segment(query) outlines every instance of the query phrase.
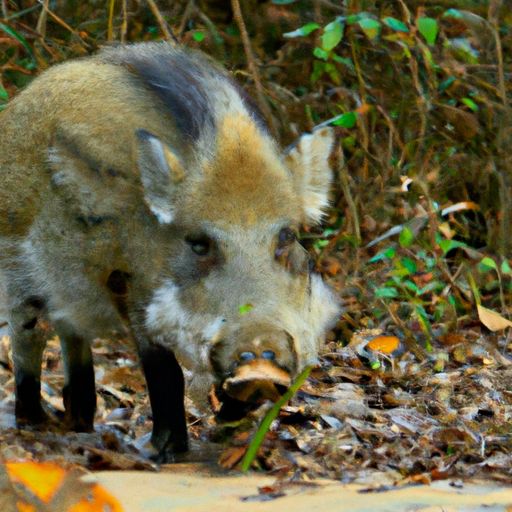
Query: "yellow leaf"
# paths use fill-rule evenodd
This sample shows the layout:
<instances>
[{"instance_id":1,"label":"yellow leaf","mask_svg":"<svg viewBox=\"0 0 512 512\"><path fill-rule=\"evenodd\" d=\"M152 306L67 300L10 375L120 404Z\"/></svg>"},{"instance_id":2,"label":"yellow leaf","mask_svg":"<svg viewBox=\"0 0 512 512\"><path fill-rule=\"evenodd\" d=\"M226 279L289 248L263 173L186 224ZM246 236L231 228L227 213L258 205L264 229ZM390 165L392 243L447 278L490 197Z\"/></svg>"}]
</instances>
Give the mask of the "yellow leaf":
<instances>
[{"instance_id":1,"label":"yellow leaf","mask_svg":"<svg viewBox=\"0 0 512 512\"><path fill-rule=\"evenodd\" d=\"M479 318L482 323L491 331L499 331L512 326L512 322L495 312L480 305L477 305L477 309Z\"/></svg>"}]
</instances>

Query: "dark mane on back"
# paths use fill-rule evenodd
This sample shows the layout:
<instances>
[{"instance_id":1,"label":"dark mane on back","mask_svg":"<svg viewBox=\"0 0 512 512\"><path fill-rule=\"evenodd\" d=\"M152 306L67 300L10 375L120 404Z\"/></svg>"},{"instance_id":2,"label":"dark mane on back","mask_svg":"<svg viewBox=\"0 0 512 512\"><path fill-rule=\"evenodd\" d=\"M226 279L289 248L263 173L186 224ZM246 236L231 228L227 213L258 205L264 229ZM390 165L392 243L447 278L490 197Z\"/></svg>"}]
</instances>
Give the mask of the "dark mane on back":
<instances>
[{"instance_id":1,"label":"dark mane on back","mask_svg":"<svg viewBox=\"0 0 512 512\"><path fill-rule=\"evenodd\" d=\"M140 80L142 84L160 99L164 107L168 110L182 134L191 141L197 140L204 128L215 125L214 115L205 86L203 66L207 65L211 74L211 66L206 60L165 42L141 45L122 46L105 49L101 55L103 61L124 66Z\"/></svg>"}]
</instances>

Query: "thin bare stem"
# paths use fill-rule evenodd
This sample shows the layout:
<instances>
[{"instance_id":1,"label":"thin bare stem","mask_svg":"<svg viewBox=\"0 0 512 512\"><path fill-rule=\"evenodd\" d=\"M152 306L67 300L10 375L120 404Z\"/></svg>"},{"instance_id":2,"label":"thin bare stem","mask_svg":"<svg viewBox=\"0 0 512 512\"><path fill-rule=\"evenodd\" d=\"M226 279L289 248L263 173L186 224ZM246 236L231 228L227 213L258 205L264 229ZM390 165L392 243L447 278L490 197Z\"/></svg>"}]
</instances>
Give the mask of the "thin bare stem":
<instances>
[{"instance_id":1,"label":"thin bare stem","mask_svg":"<svg viewBox=\"0 0 512 512\"><path fill-rule=\"evenodd\" d=\"M125 43L128 29L128 19L127 0L123 0L122 3L122 20L120 38L122 43Z\"/></svg>"},{"instance_id":2,"label":"thin bare stem","mask_svg":"<svg viewBox=\"0 0 512 512\"><path fill-rule=\"evenodd\" d=\"M180 24L178 28L177 37L181 39L185 30L188 21L192 15L196 8L195 4L195 0L189 0L186 6L181 19Z\"/></svg>"},{"instance_id":3,"label":"thin bare stem","mask_svg":"<svg viewBox=\"0 0 512 512\"><path fill-rule=\"evenodd\" d=\"M355 202L352 195L349 183L348 171L346 166L341 147L338 148L340 157L339 158L339 176L344 197L352 216L352 221L354 234L359 244L361 241L361 234L359 216Z\"/></svg>"},{"instance_id":4,"label":"thin bare stem","mask_svg":"<svg viewBox=\"0 0 512 512\"><path fill-rule=\"evenodd\" d=\"M252 49L245 23L243 18L239 0L231 0L233 14L239 28L246 56L248 67L254 81L259 108L269 123L272 133L277 137L277 128L267 101L265 97L258 70Z\"/></svg>"},{"instance_id":5,"label":"thin bare stem","mask_svg":"<svg viewBox=\"0 0 512 512\"><path fill-rule=\"evenodd\" d=\"M501 39L499 33L499 22L497 14L502 3L500 0L494 0L489 8L489 21L492 25L495 42L497 62L498 84L499 94L505 107L508 107L508 101L506 87L506 82L504 68L503 51Z\"/></svg>"},{"instance_id":6,"label":"thin bare stem","mask_svg":"<svg viewBox=\"0 0 512 512\"><path fill-rule=\"evenodd\" d=\"M44 40L46 36L47 16L48 7L49 3L49 0L44 0L43 4L43 8L40 13L36 27L36 31L39 33L40 37Z\"/></svg>"},{"instance_id":7,"label":"thin bare stem","mask_svg":"<svg viewBox=\"0 0 512 512\"><path fill-rule=\"evenodd\" d=\"M108 18L107 37L107 41L111 42L113 39L113 22L114 14L115 0L110 0L109 3Z\"/></svg>"},{"instance_id":8,"label":"thin bare stem","mask_svg":"<svg viewBox=\"0 0 512 512\"><path fill-rule=\"evenodd\" d=\"M178 43L178 39L174 35L171 30L160 11L155 1L153 0L146 0L149 7L157 21L164 36L165 40L171 40Z\"/></svg>"},{"instance_id":9,"label":"thin bare stem","mask_svg":"<svg viewBox=\"0 0 512 512\"><path fill-rule=\"evenodd\" d=\"M42 5L43 9L53 20L71 33L81 41L85 46L89 46L80 35L76 30L75 30L61 18L49 9L48 2L47 0L38 0L38 4Z\"/></svg>"}]
</instances>

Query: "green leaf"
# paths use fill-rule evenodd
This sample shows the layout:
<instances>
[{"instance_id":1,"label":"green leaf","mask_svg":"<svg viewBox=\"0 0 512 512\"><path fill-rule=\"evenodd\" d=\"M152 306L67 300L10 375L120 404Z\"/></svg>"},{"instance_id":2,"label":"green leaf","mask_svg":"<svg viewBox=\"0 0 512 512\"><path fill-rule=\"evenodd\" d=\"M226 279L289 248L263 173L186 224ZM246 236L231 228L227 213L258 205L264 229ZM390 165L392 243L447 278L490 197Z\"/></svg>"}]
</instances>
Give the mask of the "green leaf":
<instances>
[{"instance_id":1,"label":"green leaf","mask_svg":"<svg viewBox=\"0 0 512 512\"><path fill-rule=\"evenodd\" d=\"M453 249L458 248L464 248L468 246L462 242L456 241L457 240L452 240L444 239L439 242L439 246L443 252L443 255L445 255L450 251Z\"/></svg>"},{"instance_id":2,"label":"green leaf","mask_svg":"<svg viewBox=\"0 0 512 512\"><path fill-rule=\"evenodd\" d=\"M400 263L406 268L409 274L415 274L417 271L417 266L415 261L408 257L404 257L400 259Z\"/></svg>"},{"instance_id":3,"label":"green leaf","mask_svg":"<svg viewBox=\"0 0 512 512\"><path fill-rule=\"evenodd\" d=\"M498 270L498 267L496 263L492 258L488 257L484 257L479 263L478 266L480 271L482 272L486 272L490 270Z\"/></svg>"},{"instance_id":4,"label":"green leaf","mask_svg":"<svg viewBox=\"0 0 512 512\"><path fill-rule=\"evenodd\" d=\"M443 13L443 17L451 17L459 19L462 19L463 16L459 10L454 8L450 8Z\"/></svg>"},{"instance_id":5,"label":"green leaf","mask_svg":"<svg viewBox=\"0 0 512 512\"><path fill-rule=\"evenodd\" d=\"M257 431L251 441L241 463L241 468L243 472L247 472L255 458L260 447L263 442L266 435L269 430L272 423L277 417L281 408L294 396L308 377L313 367L309 366L303 370L283 395L272 407L267 413L263 419Z\"/></svg>"},{"instance_id":6,"label":"green leaf","mask_svg":"<svg viewBox=\"0 0 512 512\"><path fill-rule=\"evenodd\" d=\"M360 11L360 12L353 14L349 14L349 15L345 17L345 22L350 25L353 24L358 23L360 20L370 18L373 16L368 12L364 11Z\"/></svg>"},{"instance_id":7,"label":"green leaf","mask_svg":"<svg viewBox=\"0 0 512 512\"><path fill-rule=\"evenodd\" d=\"M417 26L419 31L429 45L433 45L435 43L439 30L437 21L433 18L427 17L420 17L417 21Z\"/></svg>"},{"instance_id":8,"label":"green leaf","mask_svg":"<svg viewBox=\"0 0 512 512\"><path fill-rule=\"evenodd\" d=\"M327 246L329 244L329 240L323 239L319 239L314 242L313 247L320 250Z\"/></svg>"},{"instance_id":9,"label":"green leaf","mask_svg":"<svg viewBox=\"0 0 512 512\"><path fill-rule=\"evenodd\" d=\"M375 290L375 297L380 298L395 298L399 296L398 291L396 288L392 287L381 287L376 289Z\"/></svg>"},{"instance_id":10,"label":"green leaf","mask_svg":"<svg viewBox=\"0 0 512 512\"><path fill-rule=\"evenodd\" d=\"M353 62L351 58L346 58L341 56L334 53L332 56L332 60L336 62L344 65L349 69L354 72L355 71L355 67Z\"/></svg>"},{"instance_id":11,"label":"green leaf","mask_svg":"<svg viewBox=\"0 0 512 512\"><path fill-rule=\"evenodd\" d=\"M325 72L329 74L329 76L334 83L338 85L341 83L341 76L338 70L335 65L331 62L326 62Z\"/></svg>"},{"instance_id":12,"label":"green leaf","mask_svg":"<svg viewBox=\"0 0 512 512\"><path fill-rule=\"evenodd\" d=\"M17 40L26 50L35 63L34 55L32 49L27 41L25 37L12 28L0 22L0 30L2 30L10 36Z\"/></svg>"},{"instance_id":13,"label":"green leaf","mask_svg":"<svg viewBox=\"0 0 512 512\"><path fill-rule=\"evenodd\" d=\"M314 83L324 74L325 70L325 62L317 60L313 60L313 69L310 78L312 83Z\"/></svg>"},{"instance_id":14,"label":"green leaf","mask_svg":"<svg viewBox=\"0 0 512 512\"><path fill-rule=\"evenodd\" d=\"M412 243L414 240L414 235L412 231L409 227L405 226L404 226L399 235L399 242L401 247L405 248L410 247Z\"/></svg>"},{"instance_id":15,"label":"green leaf","mask_svg":"<svg viewBox=\"0 0 512 512\"><path fill-rule=\"evenodd\" d=\"M328 227L322 232L322 236L325 237L329 237L338 233L339 231L339 229Z\"/></svg>"},{"instance_id":16,"label":"green leaf","mask_svg":"<svg viewBox=\"0 0 512 512\"><path fill-rule=\"evenodd\" d=\"M330 51L337 46L343 37L344 30L344 26L342 22L338 19L325 26L324 31L321 37L322 47L326 52Z\"/></svg>"},{"instance_id":17,"label":"green leaf","mask_svg":"<svg viewBox=\"0 0 512 512\"><path fill-rule=\"evenodd\" d=\"M443 92L449 88L456 80L456 78L452 76L449 76L449 77L440 83L438 88L439 92Z\"/></svg>"},{"instance_id":18,"label":"green leaf","mask_svg":"<svg viewBox=\"0 0 512 512\"><path fill-rule=\"evenodd\" d=\"M415 293L416 295L419 291L419 287L412 281L410 280L406 280L403 282L403 286L407 289Z\"/></svg>"},{"instance_id":19,"label":"green leaf","mask_svg":"<svg viewBox=\"0 0 512 512\"><path fill-rule=\"evenodd\" d=\"M406 24L399 20L393 17L386 17L382 20L385 25L386 25L393 30L406 33L410 31Z\"/></svg>"},{"instance_id":20,"label":"green leaf","mask_svg":"<svg viewBox=\"0 0 512 512\"><path fill-rule=\"evenodd\" d=\"M467 97L465 97L461 99L462 104L463 103L470 108L473 112L477 112L479 109L478 105L471 99Z\"/></svg>"},{"instance_id":21,"label":"green leaf","mask_svg":"<svg viewBox=\"0 0 512 512\"><path fill-rule=\"evenodd\" d=\"M284 37L289 38L302 37L307 36L311 33L321 27L318 23L310 22L294 31L286 33L283 34Z\"/></svg>"},{"instance_id":22,"label":"green leaf","mask_svg":"<svg viewBox=\"0 0 512 512\"><path fill-rule=\"evenodd\" d=\"M205 36L204 32L200 31L194 31L192 35L192 38L197 42L201 42L204 40Z\"/></svg>"},{"instance_id":23,"label":"green leaf","mask_svg":"<svg viewBox=\"0 0 512 512\"><path fill-rule=\"evenodd\" d=\"M8 92L6 91L4 87L0 84L0 101L7 101L9 98Z\"/></svg>"},{"instance_id":24,"label":"green leaf","mask_svg":"<svg viewBox=\"0 0 512 512\"><path fill-rule=\"evenodd\" d=\"M313 55L317 58L322 60L327 61L329 56L329 53L323 49L319 47L315 47L313 51Z\"/></svg>"},{"instance_id":25,"label":"green leaf","mask_svg":"<svg viewBox=\"0 0 512 512\"><path fill-rule=\"evenodd\" d=\"M354 151L357 140L353 135L349 135L349 136L343 138L341 142L342 142L342 147L347 150L352 151Z\"/></svg>"},{"instance_id":26,"label":"green leaf","mask_svg":"<svg viewBox=\"0 0 512 512\"><path fill-rule=\"evenodd\" d=\"M437 291L441 291L445 286L445 284L439 281L432 281L426 285L418 291L418 295L420 296L424 294Z\"/></svg>"},{"instance_id":27,"label":"green leaf","mask_svg":"<svg viewBox=\"0 0 512 512\"><path fill-rule=\"evenodd\" d=\"M467 38L456 38L449 40L448 44L457 58L468 64L478 64L478 58L479 54L478 51L473 48L471 44Z\"/></svg>"},{"instance_id":28,"label":"green leaf","mask_svg":"<svg viewBox=\"0 0 512 512\"><path fill-rule=\"evenodd\" d=\"M420 305L416 305L414 309L416 315L415 315L417 319L421 329L429 338L431 334L432 327L427 314L424 308ZM428 351L428 344L427 349Z\"/></svg>"},{"instance_id":29,"label":"green leaf","mask_svg":"<svg viewBox=\"0 0 512 512\"><path fill-rule=\"evenodd\" d=\"M372 18L363 18L358 21L359 25L367 37L372 40L379 36L381 28L380 22Z\"/></svg>"},{"instance_id":30,"label":"green leaf","mask_svg":"<svg viewBox=\"0 0 512 512\"><path fill-rule=\"evenodd\" d=\"M387 259L391 259L395 256L396 252L396 248L394 247L388 247L378 253L369 260L369 263L373 263Z\"/></svg>"},{"instance_id":31,"label":"green leaf","mask_svg":"<svg viewBox=\"0 0 512 512\"><path fill-rule=\"evenodd\" d=\"M501 265L501 272L505 274L512 274L512 269L509 264L507 260L504 260Z\"/></svg>"},{"instance_id":32,"label":"green leaf","mask_svg":"<svg viewBox=\"0 0 512 512\"><path fill-rule=\"evenodd\" d=\"M356 125L357 119L357 112L348 112L335 117L330 124L337 126L341 126L345 128L352 128Z\"/></svg>"},{"instance_id":33,"label":"green leaf","mask_svg":"<svg viewBox=\"0 0 512 512\"><path fill-rule=\"evenodd\" d=\"M252 304L248 303L246 304L240 305L238 309L240 315L244 315L251 311L254 307Z\"/></svg>"},{"instance_id":34,"label":"green leaf","mask_svg":"<svg viewBox=\"0 0 512 512\"><path fill-rule=\"evenodd\" d=\"M296 2L296 0L272 0L272 3L278 5L287 5Z\"/></svg>"},{"instance_id":35,"label":"green leaf","mask_svg":"<svg viewBox=\"0 0 512 512\"><path fill-rule=\"evenodd\" d=\"M381 364L379 360L374 360L370 362L370 366L372 370L376 370L380 368L381 366Z\"/></svg>"}]
</instances>

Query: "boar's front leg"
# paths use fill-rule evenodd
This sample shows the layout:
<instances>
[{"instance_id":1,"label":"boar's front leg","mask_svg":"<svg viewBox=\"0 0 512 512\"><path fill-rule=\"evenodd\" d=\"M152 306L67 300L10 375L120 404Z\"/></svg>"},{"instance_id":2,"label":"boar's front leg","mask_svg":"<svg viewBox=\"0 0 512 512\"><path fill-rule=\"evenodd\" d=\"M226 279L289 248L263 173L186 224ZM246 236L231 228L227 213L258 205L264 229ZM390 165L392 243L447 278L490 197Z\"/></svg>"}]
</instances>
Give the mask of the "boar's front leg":
<instances>
[{"instance_id":1,"label":"boar's front leg","mask_svg":"<svg viewBox=\"0 0 512 512\"><path fill-rule=\"evenodd\" d=\"M35 298L29 298L9 310L9 323L15 379L15 414L18 427L28 425L35 426L45 424L48 418L42 407L40 391L41 383L41 371L42 357L46 342L45 333L38 327L38 318L43 308L42 300Z\"/></svg>"},{"instance_id":2,"label":"boar's front leg","mask_svg":"<svg viewBox=\"0 0 512 512\"><path fill-rule=\"evenodd\" d=\"M65 380L63 391L63 397L65 409L65 418L66 426L71 430L79 432L88 432L93 430L94 415L96 408L96 397L94 373L92 353L90 343L79 335L75 331L70 325L64 322L58 322L55 326L61 342L62 356L64 364Z\"/></svg>"},{"instance_id":3,"label":"boar's front leg","mask_svg":"<svg viewBox=\"0 0 512 512\"><path fill-rule=\"evenodd\" d=\"M161 463L173 460L173 455L188 450L188 439L184 403L184 379L183 372L172 351L162 346L151 343L139 344L139 352L147 384L153 417L153 428L151 441L158 453L156 460Z\"/></svg>"}]
</instances>

